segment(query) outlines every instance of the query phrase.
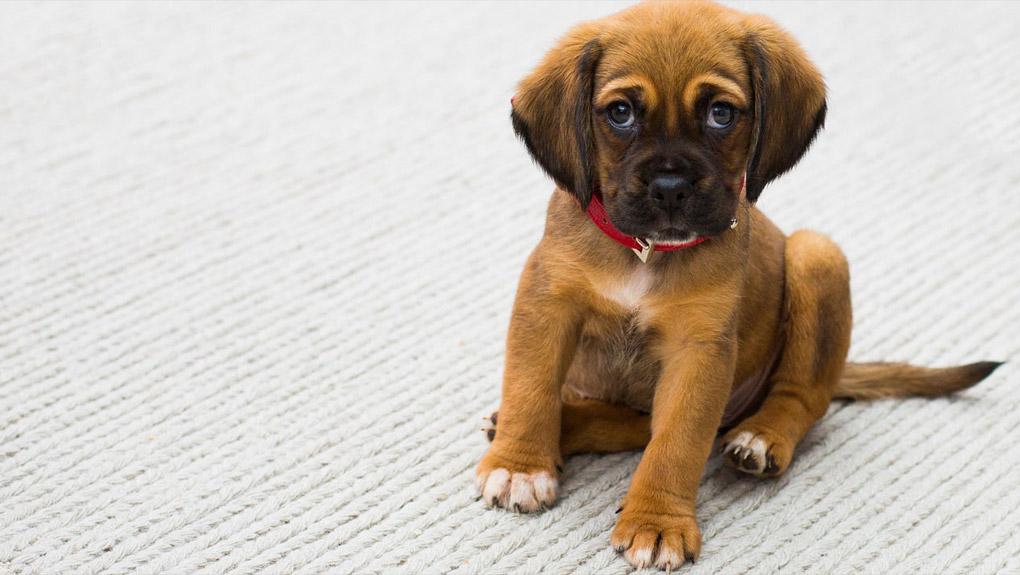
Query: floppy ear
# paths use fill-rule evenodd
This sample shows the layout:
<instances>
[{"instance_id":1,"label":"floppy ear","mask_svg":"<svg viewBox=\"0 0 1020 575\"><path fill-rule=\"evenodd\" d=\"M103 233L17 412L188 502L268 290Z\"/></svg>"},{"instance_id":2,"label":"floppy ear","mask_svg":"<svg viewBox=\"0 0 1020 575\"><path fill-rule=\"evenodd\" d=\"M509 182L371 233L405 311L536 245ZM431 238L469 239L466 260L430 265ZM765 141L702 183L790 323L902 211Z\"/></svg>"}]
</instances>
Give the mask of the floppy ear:
<instances>
[{"instance_id":1,"label":"floppy ear","mask_svg":"<svg viewBox=\"0 0 1020 575\"><path fill-rule=\"evenodd\" d=\"M598 39L598 27L591 22L573 28L545 57L538 67L520 83L517 93L513 100L511 116L515 132L525 143L532 157L559 186L575 195L583 208L587 208L595 182L594 141L592 122L593 76L601 51Z\"/></svg>"},{"instance_id":2,"label":"floppy ear","mask_svg":"<svg viewBox=\"0 0 1020 575\"><path fill-rule=\"evenodd\" d=\"M769 19L758 15L746 17L748 32L745 47L745 55L752 78L755 128L752 133L748 164L747 197L750 202L755 202L766 185L795 165L807 150L823 125L826 113L825 86L821 75L794 38Z\"/></svg>"}]
</instances>

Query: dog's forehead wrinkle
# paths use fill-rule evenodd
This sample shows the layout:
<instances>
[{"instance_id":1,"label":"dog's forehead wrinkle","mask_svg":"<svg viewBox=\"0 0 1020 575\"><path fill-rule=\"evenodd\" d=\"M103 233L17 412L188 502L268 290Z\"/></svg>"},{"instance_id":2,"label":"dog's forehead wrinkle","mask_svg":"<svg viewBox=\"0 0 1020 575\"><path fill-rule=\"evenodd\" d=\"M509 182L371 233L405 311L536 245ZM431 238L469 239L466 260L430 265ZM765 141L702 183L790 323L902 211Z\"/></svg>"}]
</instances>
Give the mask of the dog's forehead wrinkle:
<instances>
[{"instance_id":1,"label":"dog's forehead wrinkle","mask_svg":"<svg viewBox=\"0 0 1020 575\"><path fill-rule=\"evenodd\" d=\"M601 95L624 88L623 82L644 96L641 103L646 105L649 119L662 127L670 134L679 135L686 118L695 113L694 106L705 91L726 91L732 93L738 100L737 104L743 105L746 99L743 78L746 74L744 70L736 68L729 62L706 57L699 60L686 57L660 59L660 54L641 60L635 55L635 61L628 63L615 62L608 65L603 79L598 82L597 92Z\"/></svg>"}]
</instances>

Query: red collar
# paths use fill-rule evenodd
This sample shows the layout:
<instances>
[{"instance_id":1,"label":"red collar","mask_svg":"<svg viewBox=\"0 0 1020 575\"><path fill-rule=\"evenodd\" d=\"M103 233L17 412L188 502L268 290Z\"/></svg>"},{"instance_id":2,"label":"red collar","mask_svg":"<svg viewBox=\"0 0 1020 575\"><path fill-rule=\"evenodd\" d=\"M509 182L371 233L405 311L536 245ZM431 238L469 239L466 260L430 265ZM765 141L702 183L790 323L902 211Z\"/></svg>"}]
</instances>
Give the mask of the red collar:
<instances>
[{"instance_id":1,"label":"red collar","mask_svg":"<svg viewBox=\"0 0 1020 575\"><path fill-rule=\"evenodd\" d=\"M666 252L679 250L695 246L707 240L706 236L700 236L686 242L680 243L659 244L636 237L627 235L620 231L611 221L602 201L600 192L597 188L591 198L587 210L587 215L598 228L607 236L623 246L632 250L645 263L652 252ZM743 195L746 184L746 173L741 182L741 195Z\"/></svg>"}]
</instances>

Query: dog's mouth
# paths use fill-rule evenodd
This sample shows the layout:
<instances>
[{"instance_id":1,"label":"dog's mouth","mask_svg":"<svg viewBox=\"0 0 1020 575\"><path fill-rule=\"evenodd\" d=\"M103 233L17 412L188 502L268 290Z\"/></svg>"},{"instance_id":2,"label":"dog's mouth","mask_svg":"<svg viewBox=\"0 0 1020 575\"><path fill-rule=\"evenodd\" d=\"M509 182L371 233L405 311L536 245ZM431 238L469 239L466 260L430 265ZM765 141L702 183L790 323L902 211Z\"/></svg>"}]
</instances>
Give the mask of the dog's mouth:
<instances>
[{"instance_id":1,"label":"dog's mouth","mask_svg":"<svg viewBox=\"0 0 1020 575\"><path fill-rule=\"evenodd\" d=\"M662 230L655 232L646 238L658 245L666 246L686 244L697 239L700 235L690 230L682 229L674 227L669 227Z\"/></svg>"}]
</instances>

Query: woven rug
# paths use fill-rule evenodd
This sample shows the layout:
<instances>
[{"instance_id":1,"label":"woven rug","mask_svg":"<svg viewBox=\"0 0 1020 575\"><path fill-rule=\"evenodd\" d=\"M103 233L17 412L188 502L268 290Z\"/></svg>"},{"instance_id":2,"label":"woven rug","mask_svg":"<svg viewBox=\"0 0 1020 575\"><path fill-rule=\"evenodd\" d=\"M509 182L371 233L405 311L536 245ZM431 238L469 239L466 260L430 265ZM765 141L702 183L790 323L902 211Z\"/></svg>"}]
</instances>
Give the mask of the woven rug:
<instances>
[{"instance_id":1,"label":"woven rug","mask_svg":"<svg viewBox=\"0 0 1020 575\"><path fill-rule=\"evenodd\" d=\"M631 571L607 546L616 508L640 455L578 456L567 461L559 505L533 517L488 510L472 494L473 467L485 449L481 418L497 407L506 328L517 278L540 233L550 185L511 133L508 101L516 82L572 23L616 11L619 4L2 4L0 8L0 573L622 573ZM766 190L760 205L787 231L809 226L835 237L851 261L856 323L851 357L943 365L983 359L1012 360L983 384L954 398L835 405L805 440L785 477L771 482L742 477L711 459L698 497L704 554L686 573L1020 573L1020 400L1015 363L1020 356L1020 4L773 4L740 5L770 14L798 37L826 75L830 90L828 126L799 167Z\"/></svg>"}]
</instances>

